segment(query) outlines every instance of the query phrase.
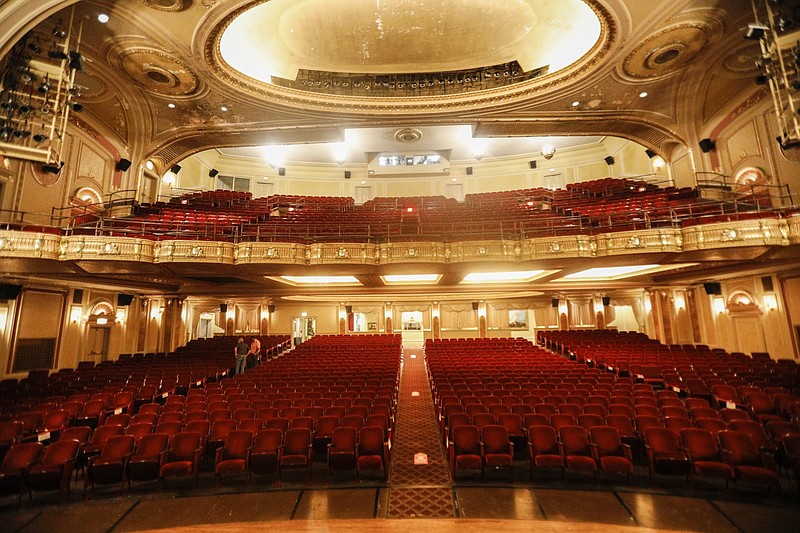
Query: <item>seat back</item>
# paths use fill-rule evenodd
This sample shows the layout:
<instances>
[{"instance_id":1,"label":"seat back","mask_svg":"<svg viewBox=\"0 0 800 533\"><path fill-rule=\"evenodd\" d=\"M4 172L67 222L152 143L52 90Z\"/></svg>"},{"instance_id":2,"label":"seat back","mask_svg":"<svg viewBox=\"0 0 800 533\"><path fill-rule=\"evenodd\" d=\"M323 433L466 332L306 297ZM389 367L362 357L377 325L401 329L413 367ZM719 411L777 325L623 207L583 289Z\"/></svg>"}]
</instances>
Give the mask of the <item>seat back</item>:
<instances>
[{"instance_id":1,"label":"seat back","mask_svg":"<svg viewBox=\"0 0 800 533\"><path fill-rule=\"evenodd\" d=\"M136 446L135 452L134 456L149 457L156 456L167 451L169 444L169 439L168 435L155 433L142 436Z\"/></svg>"},{"instance_id":2,"label":"seat back","mask_svg":"<svg viewBox=\"0 0 800 533\"><path fill-rule=\"evenodd\" d=\"M588 456L592 456L592 451L590 443L588 430L580 426L564 426L559 429L559 437L562 444L562 448L565 456L575 455Z\"/></svg>"},{"instance_id":3,"label":"seat back","mask_svg":"<svg viewBox=\"0 0 800 533\"><path fill-rule=\"evenodd\" d=\"M108 460L122 460L133 453L135 446L136 439L131 435L117 435L109 438L103 446L100 456L101 459Z\"/></svg>"},{"instance_id":4,"label":"seat back","mask_svg":"<svg viewBox=\"0 0 800 533\"><path fill-rule=\"evenodd\" d=\"M560 450L557 431L551 426L547 425L533 425L528 427L528 437L531 448L534 455L560 455Z\"/></svg>"},{"instance_id":5,"label":"seat back","mask_svg":"<svg viewBox=\"0 0 800 533\"><path fill-rule=\"evenodd\" d=\"M453 450L456 455L466 454L475 455L481 455L480 431L475 425L463 425L452 428Z\"/></svg>"},{"instance_id":6,"label":"seat back","mask_svg":"<svg viewBox=\"0 0 800 533\"><path fill-rule=\"evenodd\" d=\"M366 426L359 431L358 444L358 455L378 455L383 456L384 436L384 432L382 428L374 426Z\"/></svg>"},{"instance_id":7,"label":"seat back","mask_svg":"<svg viewBox=\"0 0 800 533\"><path fill-rule=\"evenodd\" d=\"M333 430L331 437L331 450L353 450L354 453L358 440L358 434L357 430L351 427L338 427Z\"/></svg>"},{"instance_id":8,"label":"seat back","mask_svg":"<svg viewBox=\"0 0 800 533\"><path fill-rule=\"evenodd\" d=\"M241 430L237 429L229 432L225 439L222 456L225 459L246 459L252 446L253 438L253 432L246 430Z\"/></svg>"},{"instance_id":9,"label":"seat back","mask_svg":"<svg viewBox=\"0 0 800 533\"><path fill-rule=\"evenodd\" d=\"M179 432L171 437L168 455L168 462L175 461L194 461L200 448L201 434L194 432Z\"/></svg>"},{"instance_id":10,"label":"seat back","mask_svg":"<svg viewBox=\"0 0 800 533\"><path fill-rule=\"evenodd\" d=\"M283 432L279 429L261 429L255 436L253 444L253 450L264 453L265 452L277 452L283 442Z\"/></svg>"},{"instance_id":11,"label":"seat back","mask_svg":"<svg viewBox=\"0 0 800 533\"><path fill-rule=\"evenodd\" d=\"M624 456L624 450L619 432L616 428L608 426L595 426L589 429L591 442L595 447L598 457L611 456Z\"/></svg>"},{"instance_id":12,"label":"seat back","mask_svg":"<svg viewBox=\"0 0 800 533\"><path fill-rule=\"evenodd\" d=\"M311 442L311 432L305 428L293 428L286 431L284 437L284 447L283 451L284 455L304 455L308 453L308 449Z\"/></svg>"},{"instance_id":13,"label":"seat back","mask_svg":"<svg viewBox=\"0 0 800 533\"><path fill-rule=\"evenodd\" d=\"M723 430L718 433L718 437L721 448L725 451L727 461L733 466L746 465L763 466L759 452L750 436L744 432L733 430Z\"/></svg>"},{"instance_id":14,"label":"seat back","mask_svg":"<svg viewBox=\"0 0 800 533\"><path fill-rule=\"evenodd\" d=\"M681 430L681 442L686 450L689 454L689 458L693 461L721 461L722 457L720 454L719 445L711 432L705 429L695 428L687 428Z\"/></svg>"},{"instance_id":15,"label":"seat back","mask_svg":"<svg viewBox=\"0 0 800 533\"><path fill-rule=\"evenodd\" d=\"M487 425L482 428L481 433L481 437L484 447L484 453L495 454L509 454L511 450L511 444L509 438L508 432L505 427L498 425Z\"/></svg>"},{"instance_id":16,"label":"seat back","mask_svg":"<svg viewBox=\"0 0 800 533\"><path fill-rule=\"evenodd\" d=\"M43 444L36 442L29 442L27 443L19 443L13 444L6 454L0 467L0 473L22 472L26 471L31 465L39 461L44 449Z\"/></svg>"}]
</instances>

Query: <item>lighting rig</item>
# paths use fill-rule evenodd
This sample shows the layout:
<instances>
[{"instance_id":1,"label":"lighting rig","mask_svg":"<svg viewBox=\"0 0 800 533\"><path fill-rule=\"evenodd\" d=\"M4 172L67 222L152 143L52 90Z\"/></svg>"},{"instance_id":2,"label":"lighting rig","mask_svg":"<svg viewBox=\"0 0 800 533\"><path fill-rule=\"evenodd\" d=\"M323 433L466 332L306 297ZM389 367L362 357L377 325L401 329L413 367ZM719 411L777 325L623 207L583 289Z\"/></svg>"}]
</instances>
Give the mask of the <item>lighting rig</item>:
<instances>
[{"instance_id":1,"label":"lighting rig","mask_svg":"<svg viewBox=\"0 0 800 533\"><path fill-rule=\"evenodd\" d=\"M754 22L747 25L745 38L759 41L760 55L757 62L760 72L754 81L760 85L768 85L772 99L780 133L777 140L783 149L800 148L800 69L800 2L785 0L753 0Z\"/></svg>"},{"instance_id":2,"label":"lighting rig","mask_svg":"<svg viewBox=\"0 0 800 533\"><path fill-rule=\"evenodd\" d=\"M83 107L77 100L81 87L75 84L75 74L84 68L84 58L79 51L82 27L82 23L74 25L74 10L67 23L57 19L52 25L42 25L26 34L13 48L0 65L0 154L8 158L41 163L43 171L56 174L63 168L62 154L69 113L82 111Z\"/></svg>"}]
</instances>

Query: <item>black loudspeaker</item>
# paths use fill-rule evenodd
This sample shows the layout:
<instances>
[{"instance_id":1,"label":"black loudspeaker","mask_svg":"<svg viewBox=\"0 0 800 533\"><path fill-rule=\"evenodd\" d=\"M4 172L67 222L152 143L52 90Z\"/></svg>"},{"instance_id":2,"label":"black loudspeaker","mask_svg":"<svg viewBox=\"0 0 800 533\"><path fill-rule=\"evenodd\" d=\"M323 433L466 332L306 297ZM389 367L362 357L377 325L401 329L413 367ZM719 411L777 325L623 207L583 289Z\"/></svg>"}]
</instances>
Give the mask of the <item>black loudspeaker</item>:
<instances>
[{"instance_id":1,"label":"black loudspeaker","mask_svg":"<svg viewBox=\"0 0 800 533\"><path fill-rule=\"evenodd\" d=\"M72 304L76 304L77 305L82 304L83 296L83 290L81 289L74 289L73 292Z\"/></svg>"},{"instance_id":2,"label":"black loudspeaker","mask_svg":"<svg viewBox=\"0 0 800 533\"><path fill-rule=\"evenodd\" d=\"M614 165L615 161L613 156L608 156L604 158L604 160L608 166Z\"/></svg>"},{"instance_id":3,"label":"black loudspeaker","mask_svg":"<svg viewBox=\"0 0 800 533\"><path fill-rule=\"evenodd\" d=\"M275 311L275 306L274 304L270 304L267 306L269 314L270 313L274 313Z\"/></svg>"},{"instance_id":4,"label":"black loudspeaker","mask_svg":"<svg viewBox=\"0 0 800 533\"><path fill-rule=\"evenodd\" d=\"M473 173L473 167L466 167L465 171L466 173L466 175L472 175Z\"/></svg>"},{"instance_id":5,"label":"black loudspeaker","mask_svg":"<svg viewBox=\"0 0 800 533\"><path fill-rule=\"evenodd\" d=\"M657 155L656 152L653 151L649 149L646 149L645 152L649 159L650 157L651 159Z\"/></svg>"},{"instance_id":6,"label":"black loudspeaker","mask_svg":"<svg viewBox=\"0 0 800 533\"><path fill-rule=\"evenodd\" d=\"M346 305L345 308L347 314L351 314L353 311L353 307L350 305Z\"/></svg>"},{"instance_id":7,"label":"black loudspeaker","mask_svg":"<svg viewBox=\"0 0 800 533\"><path fill-rule=\"evenodd\" d=\"M536 169L537 167L537 163L535 160L531 160L530 162L529 160L529 165L530 169Z\"/></svg>"},{"instance_id":8,"label":"black loudspeaker","mask_svg":"<svg viewBox=\"0 0 800 533\"><path fill-rule=\"evenodd\" d=\"M551 306L554 308L558 308L559 306L559 299L555 298L554 297L551 301Z\"/></svg>"},{"instance_id":9,"label":"black loudspeaker","mask_svg":"<svg viewBox=\"0 0 800 533\"><path fill-rule=\"evenodd\" d=\"M131 161L123 158L124 159L120 159L116 164L116 167L115 167L117 171L121 171L123 172L128 170L131 165Z\"/></svg>"},{"instance_id":10,"label":"black loudspeaker","mask_svg":"<svg viewBox=\"0 0 800 533\"><path fill-rule=\"evenodd\" d=\"M286 169L283 167L279 167L278 170L278 175L281 176L285 176L286 172Z\"/></svg>"},{"instance_id":11,"label":"black loudspeaker","mask_svg":"<svg viewBox=\"0 0 800 533\"><path fill-rule=\"evenodd\" d=\"M7 284L0 284L0 300L15 300L21 291L23 285Z\"/></svg>"},{"instance_id":12,"label":"black loudspeaker","mask_svg":"<svg viewBox=\"0 0 800 533\"><path fill-rule=\"evenodd\" d=\"M602 303L604 307L610 306L611 300L612 299L608 296L603 296L602 299Z\"/></svg>"},{"instance_id":13,"label":"black loudspeaker","mask_svg":"<svg viewBox=\"0 0 800 533\"><path fill-rule=\"evenodd\" d=\"M764 276L761 280L761 285L764 289L764 292L771 292L775 290L775 286L772 283L772 276Z\"/></svg>"},{"instance_id":14,"label":"black loudspeaker","mask_svg":"<svg viewBox=\"0 0 800 533\"><path fill-rule=\"evenodd\" d=\"M479 308L479 302L472 302L472 309L477 311Z\"/></svg>"},{"instance_id":15,"label":"black loudspeaker","mask_svg":"<svg viewBox=\"0 0 800 533\"><path fill-rule=\"evenodd\" d=\"M344 173L344 178L347 179L351 179L351 171L347 170L345 170Z\"/></svg>"},{"instance_id":16,"label":"black loudspeaker","mask_svg":"<svg viewBox=\"0 0 800 533\"><path fill-rule=\"evenodd\" d=\"M722 295L721 284L714 282L712 283L703 283L705 291L708 295Z\"/></svg>"},{"instance_id":17,"label":"black loudspeaker","mask_svg":"<svg viewBox=\"0 0 800 533\"><path fill-rule=\"evenodd\" d=\"M228 305L224 303L222 304L220 304L219 309L220 313L227 313L228 307Z\"/></svg>"},{"instance_id":18,"label":"black loudspeaker","mask_svg":"<svg viewBox=\"0 0 800 533\"><path fill-rule=\"evenodd\" d=\"M117 305L118 307L131 305L132 301L133 301L134 295L130 294L119 294L117 297Z\"/></svg>"},{"instance_id":19,"label":"black loudspeaker","mask_svg":"<svg viewBox=\"0 0 800 533\"><path fill-rule=\"evenodd\" d=\"M179 173L182 167L180 165L176 164L171 167L171 172L175 174Z\"/></svg>"},{"instance_id":20,"label":"black loudspeaker","mask_svg":"<svg viewBox=\"0 0 800 533\"><path fill-rule=\"evenodd\" d=\"M708 138L704 138L706 139L702 139L699 143L700 149L701 147L702 152L707 153L715 149L715 142Z\"/></svg>"},{"instance_id":21,"label":"black loudspeaker","mask_svg":"<svg viewBox=\"0 0 800 533\"><path fill-rule=\"evenodd\" d=\"M219 172L217 169L213 168L209 171L209 177L213 178L217 176Z\"/></svg>"}]
</instances>

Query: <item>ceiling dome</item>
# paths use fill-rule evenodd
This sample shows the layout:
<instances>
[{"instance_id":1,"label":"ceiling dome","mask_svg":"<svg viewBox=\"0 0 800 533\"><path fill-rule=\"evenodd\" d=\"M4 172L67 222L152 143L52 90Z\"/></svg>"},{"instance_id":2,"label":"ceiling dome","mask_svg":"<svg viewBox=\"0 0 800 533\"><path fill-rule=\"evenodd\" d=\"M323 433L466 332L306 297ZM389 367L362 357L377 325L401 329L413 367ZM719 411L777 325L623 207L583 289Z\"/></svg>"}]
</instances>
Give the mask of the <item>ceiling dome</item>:
<instances>
[{"instance_id":1,"label":"ceiling dome","mask_svg":"<svg viewBox=\"0 0 800 533\"><path fill-rule=\"evenodd\" d=\"M310 92L345 96L396 97L430 96L469 93L513 85L558 72L574 64L598 46L602 33L601 19L595 9L583 0L447 0L436 2L397 0L349 0L345 2L329 0L271 0L252 2L230 15L218 32L219 54L225 66L260 84Z\"/></svg>"}]
</instances>

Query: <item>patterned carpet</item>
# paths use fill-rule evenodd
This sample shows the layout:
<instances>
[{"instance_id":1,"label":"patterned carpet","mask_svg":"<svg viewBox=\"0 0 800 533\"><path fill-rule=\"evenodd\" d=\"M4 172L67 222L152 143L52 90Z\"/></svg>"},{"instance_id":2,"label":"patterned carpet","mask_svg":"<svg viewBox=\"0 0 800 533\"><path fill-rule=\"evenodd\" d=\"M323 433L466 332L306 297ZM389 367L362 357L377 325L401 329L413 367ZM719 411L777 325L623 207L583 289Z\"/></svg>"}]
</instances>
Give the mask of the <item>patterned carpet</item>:
<instances>
[{"instance_id":1,"label":"patterned carpet","mask_svg":"<svg viewBox=\"0 0 800 533\"><path fill-rule=\"evenodd\" d=\"M454 504L446 460L440 440L421 348L405 348L398 403L395 440L392 450L391 477L391 487L389 497L388 518L409 518L413 517L428 518L454 517ZM428 464L414 464L414 455L422 452L427 455Z\"/></svg>"}]
</instances>

